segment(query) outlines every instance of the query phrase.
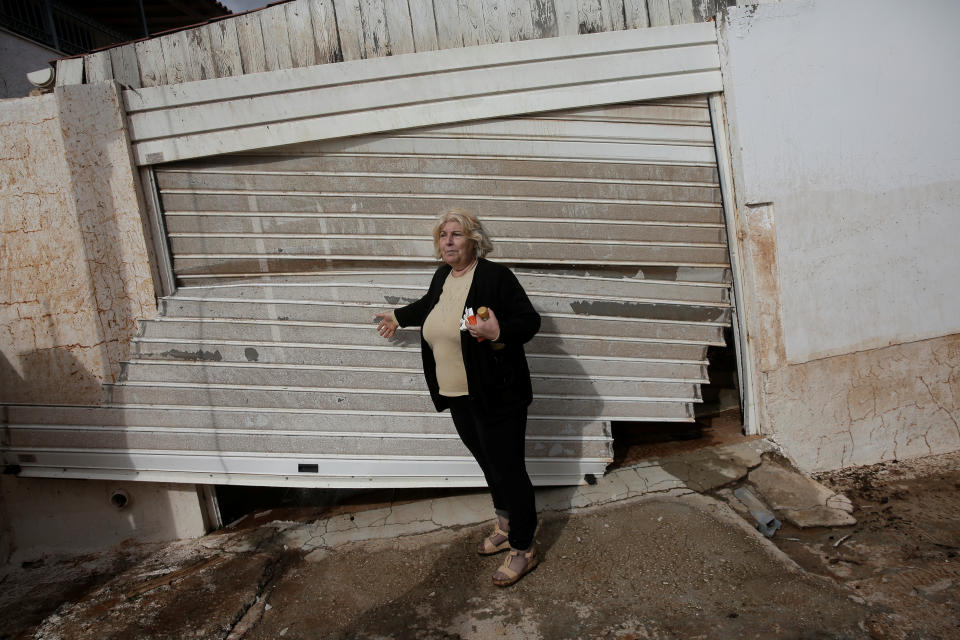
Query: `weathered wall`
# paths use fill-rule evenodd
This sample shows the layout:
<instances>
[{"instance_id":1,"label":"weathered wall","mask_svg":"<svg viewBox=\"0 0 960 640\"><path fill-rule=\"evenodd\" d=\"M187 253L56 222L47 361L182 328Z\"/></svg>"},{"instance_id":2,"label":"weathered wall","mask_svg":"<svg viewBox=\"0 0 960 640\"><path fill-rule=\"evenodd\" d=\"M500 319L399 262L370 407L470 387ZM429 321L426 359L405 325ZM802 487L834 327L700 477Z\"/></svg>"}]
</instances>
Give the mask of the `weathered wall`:
<instances>
[{"instance_id":1,"label":"weathered wall","mask_svg":"<svg viewBox=\"0 0 960 640\"><path fill-rule=\"evenodd\" d=\"M195 485L33 478L25 479L0 475L0 562L28 560L47 554L73 554L103 549L129 539L141 542L159 542L200 536L205 533L200 499ZM125 491L130 501L120 510L111 503L111 495L118 490Z\"/></svg>"},{"instance_id":2,"label":"weathered wall","mask_svg":"<svg viewBox=\"0 0 960 640\"><path fill-rule=\"evenodd\" d=\"M923 10L904 12L902 3L853 0L844 3L790 2L731 8L721 25L724 81L736 186L736 214L747 264L746 285L750 288L746 312L750 345L759 376L761 430L776 439L803 469L817 470L960 449L960 298L955 293L960 264L955 239L960 233L956 204L960 199L960 127L953 113L960 94L960 85L950 81L960 61L954 26L960 17L960 5L944 0L925 4Z\"/></svg>"},{"instance_id":3,"label":"weathered wall","mask_svg":"<svg viewBox=\"0 0 960 640\"><path fill-rule=\"evenodd\" d=\"M112 83L59 87L55 94L0 102L0 358L0 402L61 403L99 403L102 382L115 380L139 318L153 316L156 308L133 167L116 89Z\"/></svg>"}]
</instances>

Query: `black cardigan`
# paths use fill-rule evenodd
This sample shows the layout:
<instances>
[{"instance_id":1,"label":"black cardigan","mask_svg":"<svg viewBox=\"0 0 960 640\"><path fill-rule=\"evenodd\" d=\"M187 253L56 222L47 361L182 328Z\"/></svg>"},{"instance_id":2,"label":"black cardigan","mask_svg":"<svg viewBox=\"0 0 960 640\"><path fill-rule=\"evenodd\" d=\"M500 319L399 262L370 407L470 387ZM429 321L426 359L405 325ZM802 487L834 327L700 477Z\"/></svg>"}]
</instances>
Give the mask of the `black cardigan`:
<instances>
[{"instance_id":1,"label":"black cardigan","mask_svg":"<svg viewBox=\"0 0 960 640\"><path fill-rule=\"evenodd\" d=\"M503 407L526 407L532 402L532 387L523 346L539 331L541 319L530 302L522 286L508 267L480 258L475 268L472 282L466 298L465 306L475 309L486 305L495 313L500 326L500 335L497 341L503 348L495 349L490 341L479 341L465 331L461 332L461 345L469 392L487 410ZM436 271L426 294L417 301L394 311L400 327L421 326L439 299L445 281L452 268L445 263ZM424 373L431 396L438 412L448 407L447 397L440 396L433 353L420 331Z\"/></svg>"}]
</instances>

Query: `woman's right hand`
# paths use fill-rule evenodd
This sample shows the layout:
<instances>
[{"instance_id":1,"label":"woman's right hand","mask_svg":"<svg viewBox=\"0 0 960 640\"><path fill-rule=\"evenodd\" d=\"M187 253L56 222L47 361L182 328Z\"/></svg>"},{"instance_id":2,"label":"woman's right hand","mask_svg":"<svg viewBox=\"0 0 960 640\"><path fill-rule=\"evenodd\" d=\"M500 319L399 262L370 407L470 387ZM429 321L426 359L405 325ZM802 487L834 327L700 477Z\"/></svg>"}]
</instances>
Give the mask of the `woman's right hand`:
<instances>
[{"instance_id":1,"label":"woman's right hand","mask_svg":"<svg viewBox=\"0 0 960 640\"><path fill-rule=\"evenodd\" d=\"M394 317L393 313L388 311L375 314L375 317L379 318L379 322L377 326L378 332L381 337L389 339L394 336L399 326Z\"/></svg>"}]
</instances>

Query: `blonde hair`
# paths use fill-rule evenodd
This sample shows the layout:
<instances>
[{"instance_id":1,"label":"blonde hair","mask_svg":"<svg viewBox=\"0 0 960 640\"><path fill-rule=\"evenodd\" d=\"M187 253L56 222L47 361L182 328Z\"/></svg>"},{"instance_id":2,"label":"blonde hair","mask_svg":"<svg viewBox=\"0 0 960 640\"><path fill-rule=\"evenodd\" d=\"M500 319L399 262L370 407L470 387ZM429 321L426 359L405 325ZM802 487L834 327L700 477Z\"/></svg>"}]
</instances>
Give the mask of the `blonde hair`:
<instances>
[{"instance_id":1,"label":"blonde hair","mask_svg":"<svg viewBox=\"0 0 960 640\"><path fill-rule=\"evenodd\" d=\"M493 244L477 217L462 208L454 208L446 211L438 217L432 231L436 259L442 259L439 236L443 226L449 222L455 222L459 223L466 237L472 241L475 254L478 258L484 257L493 250Z\"/></svg>"}]
</instances>

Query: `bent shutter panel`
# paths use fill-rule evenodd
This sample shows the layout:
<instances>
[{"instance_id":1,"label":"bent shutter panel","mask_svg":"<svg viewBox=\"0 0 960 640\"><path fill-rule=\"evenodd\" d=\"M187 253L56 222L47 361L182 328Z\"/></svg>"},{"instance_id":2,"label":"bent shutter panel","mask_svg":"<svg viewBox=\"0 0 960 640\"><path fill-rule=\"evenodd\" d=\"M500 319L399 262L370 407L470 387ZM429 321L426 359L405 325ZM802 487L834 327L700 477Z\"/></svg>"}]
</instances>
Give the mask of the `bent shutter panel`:
<instances>
[{"instance_id":1,"label":"bent shutter panel","mask_svg":"<svg viewBox=\"0 0 960 640\"><path fill-rule=\"evenodd\" d=\"M72 415L73 426L34 414L35 428L16 431L24 447L83 441L85 452L60 452L59 462L133 468L150 477L197 481L334 486L483 485L483 478L456 436L447 414L435 414L420 373L418 331L403 329L392 343L381 340L373 328L374 311L404 304L423 294L435 265L429 233L436 214L455 205L478 213L495 242L492 259L512 266L544 319L541 332L527 347L535 393L527 436L530 473L538 484L578 483L585 473L601 473L611 458L610 421L690 421L706 375L706 347L723 344L723 329L730 321L728 258L707 100L695 97L508 118L294 146L157 166L156 175L179 291L163 301L161 317L145 322L122 381L110 388L113 407Z\"/></svg>"}]
</instances>

